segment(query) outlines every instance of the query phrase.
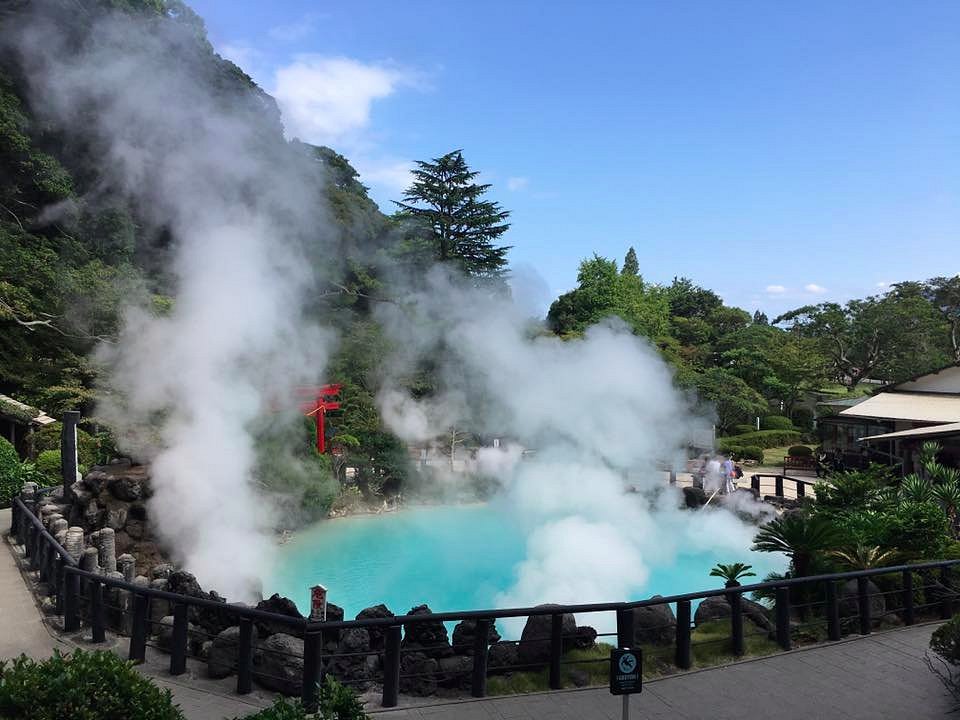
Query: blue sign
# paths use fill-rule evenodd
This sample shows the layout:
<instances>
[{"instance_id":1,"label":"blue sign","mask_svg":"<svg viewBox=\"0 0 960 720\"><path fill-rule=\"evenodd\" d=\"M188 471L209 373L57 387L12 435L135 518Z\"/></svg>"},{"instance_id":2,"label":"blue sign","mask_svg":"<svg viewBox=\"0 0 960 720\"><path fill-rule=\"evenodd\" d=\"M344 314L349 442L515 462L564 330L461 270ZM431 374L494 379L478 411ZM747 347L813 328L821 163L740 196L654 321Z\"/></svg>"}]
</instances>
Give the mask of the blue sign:
<instances>
[{"instance_id":1,"label":"blue sign","mask_svg":"<svg viewBox=\"0 0 960 720\"><path fill-rule=\"evenodd\" d=\"M630 649L612 649L611 653L610 672L610 693L616 695L624 695L642 692L642 651Z\"/></svg>"}]
</instances>

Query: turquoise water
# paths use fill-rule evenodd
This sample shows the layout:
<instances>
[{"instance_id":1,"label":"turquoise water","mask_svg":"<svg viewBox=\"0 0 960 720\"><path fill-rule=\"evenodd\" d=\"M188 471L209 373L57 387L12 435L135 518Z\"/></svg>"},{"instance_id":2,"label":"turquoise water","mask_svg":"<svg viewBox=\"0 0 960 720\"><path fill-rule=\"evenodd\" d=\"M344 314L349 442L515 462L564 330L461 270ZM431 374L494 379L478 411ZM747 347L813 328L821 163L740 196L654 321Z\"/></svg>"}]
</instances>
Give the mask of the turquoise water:
<instances>
[{"instance_id":1,"label":"turquoise water","mask_svg":"<svg viewBox=\"0 0 960 720\"><path fill-rule=\"evenodd\" d=\"M309 585L320 584L327 586L329 601L345 608L347 619L355 616L363 608L383 602L397 615L426 602L434 612L495 608L497 595L514 586L516 565L525 558L526 534L509 513L499 511L495 504L409 509L397 513L323 521L296 534L291 541L280 547L277 566L271 578L266 578L265 589L291 598L304 613L309 610ZM647 582L635 585L631 599L641 599L654 594L673 595L716 587L719 580L708 577L709 569L718 562L731 562L729 554L700 553L679 555L670 566L652 567ZM784 569L781 557L758 553L747 553L759 577L770 571ZM541 598L539 602L550 602L553 598Z\"/></svg>"}]
</instances>

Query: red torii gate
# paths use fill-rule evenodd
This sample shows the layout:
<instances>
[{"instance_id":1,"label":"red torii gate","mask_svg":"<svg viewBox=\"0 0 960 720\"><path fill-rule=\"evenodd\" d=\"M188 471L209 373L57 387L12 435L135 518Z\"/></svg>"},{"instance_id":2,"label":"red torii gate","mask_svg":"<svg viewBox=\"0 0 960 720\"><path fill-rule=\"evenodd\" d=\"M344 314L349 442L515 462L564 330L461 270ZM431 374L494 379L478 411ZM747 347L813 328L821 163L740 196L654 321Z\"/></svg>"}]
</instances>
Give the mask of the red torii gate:
<instances>
[{"instance_id":1,"label":"red torii gate","mask_svg":"<svg viewBox=\"0 0 960 720\"><path fill-rule=\"evenodd\" d=\"M307 416L314 416L316 427L316 445L318 453L322 454L326 451L325 428L325 416L328 411L341 409L341 403L339 397L342 388L342 384L327 384L319 387L301 387L296 389L296 394L300 402L300 410Z\"/></svg>"}]
</instances>

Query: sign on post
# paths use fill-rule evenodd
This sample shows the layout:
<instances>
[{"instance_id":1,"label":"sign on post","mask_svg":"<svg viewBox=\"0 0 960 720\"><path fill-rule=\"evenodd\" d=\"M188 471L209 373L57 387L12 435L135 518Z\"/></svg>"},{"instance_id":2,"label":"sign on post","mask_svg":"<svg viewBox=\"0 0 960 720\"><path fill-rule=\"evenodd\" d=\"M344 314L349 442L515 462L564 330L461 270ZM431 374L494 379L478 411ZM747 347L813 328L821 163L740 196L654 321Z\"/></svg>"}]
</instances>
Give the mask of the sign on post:
<instances>
[{"instance_id":1,"label":"sign on post","mask_svg":"<svg viewBox=\"0 0 960 720\"><path fill-rule=\"evenodd\" d=\"M629 720L629 698L630 694L642 692L642 651L630 649L612 649L611 653L610 672L610 694L622 696L622 720Z\"/></svg>"},{"instance_id":2,"label":"sign on post","mask_svg":"<svg viewBox=\"0 0 960 720\"><path fill-rule=\"evenodd\" d=\"M327 597L327 589L322 585L316 585L311 588L311 604L310 619L326 622Z\"/></svg>"}]
</instances>

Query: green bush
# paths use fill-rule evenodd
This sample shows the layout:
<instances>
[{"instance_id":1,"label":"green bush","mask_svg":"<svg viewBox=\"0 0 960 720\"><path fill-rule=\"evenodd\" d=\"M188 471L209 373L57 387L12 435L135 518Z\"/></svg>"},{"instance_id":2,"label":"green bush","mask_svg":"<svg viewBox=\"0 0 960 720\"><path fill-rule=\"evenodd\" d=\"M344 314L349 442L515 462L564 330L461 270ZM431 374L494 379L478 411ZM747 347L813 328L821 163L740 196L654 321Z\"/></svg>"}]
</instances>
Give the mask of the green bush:
<instances>
[{"instance_id":1,"label":"green bush","mask_svg":"<svg viewBox=\"0 0 960 720\"><path fill-rule=\"evenodd\" d=\"M930 648L948 662L953 665L960 665L960 615L959 614L933 632L930 642Z\"/></svg>"},{"instance_id":2,"label":"green bush","mask_svg":"<svg viewBox=\"0 0 960 720\"><path fill-rule=\"evenodd\" d=\"M98 463L100 453L99 440L82 429L77 427L77 441L78 461L81 465L89 467ZM59 451L62 428L62 423L56 422L42 427L35 435L33 450L38 455L46 451Z\"/></svg>"},{"instance_id":3,"label":"green bush","mask_svg":"<svg viewBox=\"0 0 960 720\"><path fill-rule=\"evenodd\" d=\"M804 445L794 445L789 448L787 452L787 456L798 457L811 457L813 453L812 448Z\"/></svg>"},{"instance_id":4,"label":"green bush","mask_svg":"<svg viewBox=\"0 0 960 720\"><path fill-rule=\"evenodd\" d=\"M0 437L0 508L9 507L13 497L19 492L22 485L21 478L21 465L19 457L13 445L4 438Z\"/></svg>"},{"instance_id":5,"label":"green bush","mask_svg":"<svg viewBox=\"0 0 960 720\"><path fill-rule=\"evenodd\" d=\"M65 656L56 650L53 657L38 662L21 655L10 663L0 662L0 717L24 720L55 720L63 717L72 720L183 720L184 716L174 704L169 690L161 690L152 681L135 670L131 664L108 651L87 652L77 649Z\"/></svg>"},{"instance_id":6,"label":"green bush","mask_svg":"<svg viewBox=\"0 0 960 720\"><path fill-rule=\"evenodd\" d=\"M801 438L801 432L794 430L762 430L748 433L720 438L718 443L725 445L742 447L753 446L760 447L764 449L780 447L798 443Z\"/></svg>"},{"instance_id":7,"label":"green bush","mask_svg":"<svg viewBox=\"0 0 960 720\"><path fill-rule=\"evenodd\" d=\"M38 454L35 464L37 470L46 478L54 484L62 478L61 463L61 454L59 450L44 450Z\"/></svg>"},{"instance_id":8,"label":"green bush","mask_svg":"<svg viewBox=\"0 0 960 720\"><path fill-rule=\"evenodd\" d=\"M885 547L897 549L909 557L920 559L941 559L950 542L948 535L949 526L946 515L936 502L902 502L887 514L879 544Z\"/></svg>"},{"instance_id":9,"label":"green bush","mask_svg":"<svg viewBox=\"0 0 960 720\"><path fill-rule=\"evenodd\" d=\"M756 426L749 424L739 424L733 426L734 434L747 434L756 431Z\"/></svg>"},{"instance_id":10,"label":"green bush","mask_svg":"<svg viewBox=\"0 0 960 720\"><path fill-rule=\"evenodd\" d=\"M272 706L250 715L244 716L242 719L238 717L233 720L305 720L309 717L299 700L288 700L283 697L278 697Z\"/></svg>"},{"instance_id":11,"label":"green bush","mask_svg":"<svg viewBox=\"0 0 960 720\"><path fill-rule=\"evenodd\" d=\"M777 415L770 415L761 418L761 431L766 430L797 430L790 418Z\"/></svg>"},{"instance_id":12,"label":"green bush","mask_svg":"<svg viewBox=\"0 0 960 720\"><path fill-rule=\"evenodd\" d=\"M368 716L364 713L362 704L351 690L328 675L320 688L318 703L318 713L313 717L317 720L368 720ZM306 720L310 717L306 712L299 700L289 700L282 697L276 699L272 706L251 715L245 716L242 720Z\"/></svg>"}]
</instances>

